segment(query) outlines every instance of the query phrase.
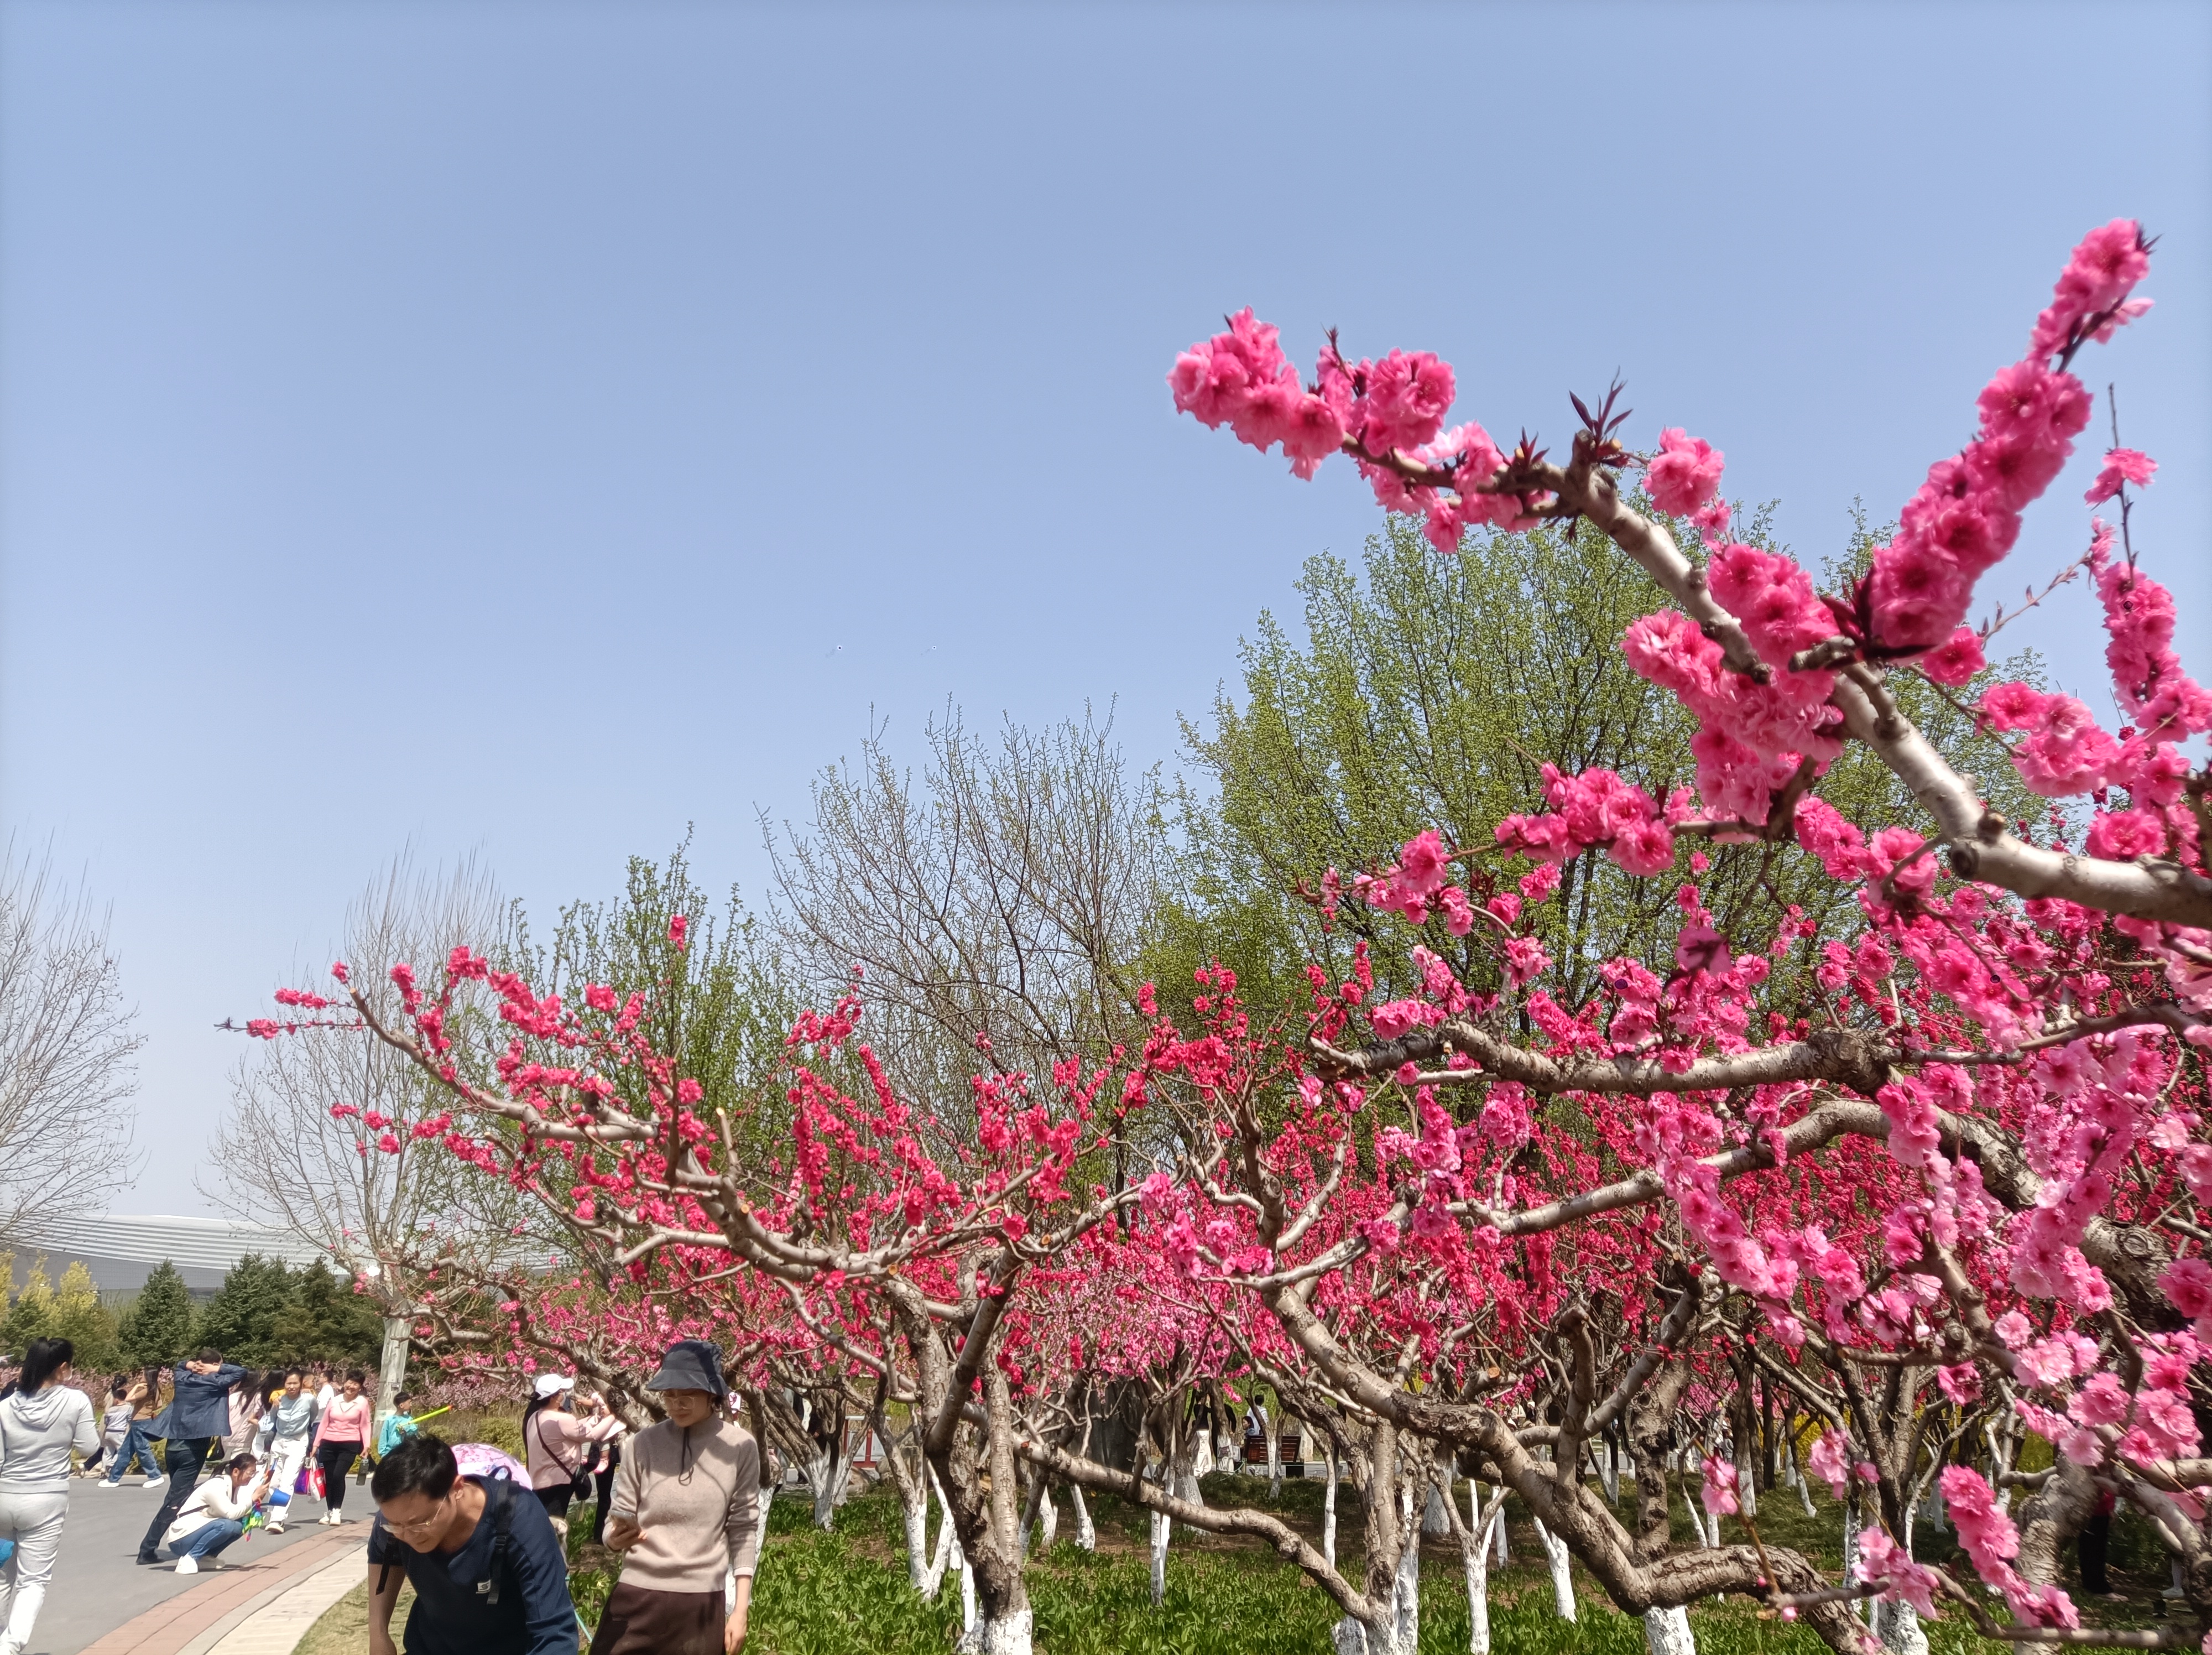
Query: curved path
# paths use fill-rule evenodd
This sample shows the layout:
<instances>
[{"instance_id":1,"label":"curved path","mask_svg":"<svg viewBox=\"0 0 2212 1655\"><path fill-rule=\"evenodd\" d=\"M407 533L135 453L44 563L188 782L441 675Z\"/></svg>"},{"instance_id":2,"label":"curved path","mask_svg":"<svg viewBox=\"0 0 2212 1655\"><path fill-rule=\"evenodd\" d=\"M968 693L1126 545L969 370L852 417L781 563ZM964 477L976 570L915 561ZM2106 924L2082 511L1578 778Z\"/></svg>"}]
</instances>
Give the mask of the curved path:
<instances>
[{"instance_id":1,"label":"curved path","mask_svg":"<svg viewBox=\"0 0 2212 1655\"><path fill-rule=\"evenodd\" d=\"M322 1609L364 1577L368 1511L365 1490L355 1490L364 1510L338 1529L319 1526L312 1519L273 1538L258 1531L237 1542L224 1554L220 1569L179 1576L169 1563L142 1567L134 1562L137 1546L159 1501L133 1478L118 1489L98 1488L82 1479L70 1483L69 1518L30 1655L286 1655ZM310 1603L315 1605L283 1641L275 1641Z\"/></svg>"}]
</instances>

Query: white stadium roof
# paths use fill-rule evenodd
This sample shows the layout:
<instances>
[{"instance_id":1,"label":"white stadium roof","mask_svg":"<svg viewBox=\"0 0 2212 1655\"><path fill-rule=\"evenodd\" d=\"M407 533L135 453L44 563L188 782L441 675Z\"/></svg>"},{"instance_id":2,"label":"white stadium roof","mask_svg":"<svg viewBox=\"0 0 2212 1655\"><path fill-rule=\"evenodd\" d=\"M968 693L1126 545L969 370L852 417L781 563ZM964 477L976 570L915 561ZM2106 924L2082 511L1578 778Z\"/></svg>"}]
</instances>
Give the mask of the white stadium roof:
<instances>
[{"instance_id":1,"label":"white stadium roof","mask_svg":"<svg viewBox=\"0 0 2212 1655\"><path fill-rule=\"evenodd\" d=\"M51 1271L57 1276L67 1260L82 1259L101 1287L135 1287L149 1270L166 1260L177 1267L191 1287L211 1289L241 1257L253 1253L301 1267L328 1254L289 1232L275 1227L211 1217L111 1214L100 1216L33 1218L0 1245L13 1247L18 1275L41 1253L48 1256Z\"/></svg>"}]
</instances>

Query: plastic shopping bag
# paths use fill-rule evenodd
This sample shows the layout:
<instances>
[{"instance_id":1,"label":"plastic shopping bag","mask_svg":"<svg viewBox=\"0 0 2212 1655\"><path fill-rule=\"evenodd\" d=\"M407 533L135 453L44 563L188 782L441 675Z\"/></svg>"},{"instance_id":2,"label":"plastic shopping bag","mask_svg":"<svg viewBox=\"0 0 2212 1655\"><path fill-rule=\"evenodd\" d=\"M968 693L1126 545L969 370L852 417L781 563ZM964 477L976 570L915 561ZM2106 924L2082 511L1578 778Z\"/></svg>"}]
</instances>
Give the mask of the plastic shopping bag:
<instances>
[{"instance_id":1,"label":"plastic shopping bag","mask_svg":"<svg viewBox=\"0 0 2212 1655\"><path fill-rule=\"evenodd\" d=\"M320 1466L313 1461L303 1463L294 1488L294 1493L308 1494L319 1498L324 1497L324 1489Z\"/></svg>"}]
</instances>

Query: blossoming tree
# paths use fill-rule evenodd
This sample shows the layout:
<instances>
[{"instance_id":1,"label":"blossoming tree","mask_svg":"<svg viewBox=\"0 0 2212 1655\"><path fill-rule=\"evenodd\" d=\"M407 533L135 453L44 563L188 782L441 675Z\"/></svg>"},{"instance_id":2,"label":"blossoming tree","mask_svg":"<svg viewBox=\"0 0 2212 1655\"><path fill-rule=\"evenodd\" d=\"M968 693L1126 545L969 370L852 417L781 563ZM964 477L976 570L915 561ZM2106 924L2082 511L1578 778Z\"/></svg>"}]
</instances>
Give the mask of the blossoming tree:
<instances>
[{"instance_id":1,"label":"blossoming tree","mask_svg":"<svg viewBox=\"0 0 2212 1655\"><path fill-rule=\"evenodd\" d=\"M1849 1431L1880 1434L1863 1408L1845 1408L1818 1468L1881 1482L1881 1526L1863 1540L1853 1584L1818 1587L1803 1562L1753 1544L1674 1557L1616 1522L1580 1480L1578 1451L1541 1464L1499 1408L1411 1384L1315 1311L1326 1287L1378 1251L1417 1251L1436 1269L1544 1237L1626 1246L1640 1208L1682 1264L1674 1304L1610 1393L1577 1347L1561 1432L1575 1446L1671 1360L1707 1299L1733 1301L1784 1371L1820 1364L1849 1391L1869 1369L1933 1370L1950 1398L1996 1395L2077 1467L2142 1510L2182 1562L2190 1604L2212 1627L2212 1571L2190 1395L2212 1325L2212 1276L2190 1208L2212 1188L2212 1146L2172 1091L2212 1028L2212 887L2202 860L2207 778L2184 751L2212 722L2212 698L2181 668L2171 593L2138 564L2128 516L2154 462L2115 445L2087 496L2119 518L2092 522L2087 551L2123 729L2107 733L2081 701L1987 677L1983 648L1997 619L1968 626L1978 582L2014 545L2021 513L2055 481L2094 410L2071 366L2082 350L2141 316L2149 247L2133 222L2116 221L2078 246L2021 358L1983 390L1974 439L1935 466L1860 580L1826 595L1790 557L1730 541L1719 453L1674 428L1649 456L1626 448L1610 396L1554 460L1525 438L1509 453L1473 423L1444 429L1456 389L1451 368L1422 351L1350 362L1331 341L1305 385L1249 311L1179 358L1170 378L1177 407L1264 450L1279 445L1302 478L1338 453L1448 554L1468 526L1584 518L1649 574L1668 602L1619 640L1632 665L1698 718L1695 783L1659 800L1607 771L1547 772L1543 809L1506 818L1488 845L1416 837L1389 865L1322 881L1324 902L1358 901L1454 934L1492 934L1504 992L1477 995L1426 950L1412 993L1384 1000L1371 982L1318 983L1306 1120L1284 1133L1215 1088L1237 1178L1208 1188L1228 1225L1189 1264L1256 1293L1324 1382L1370 1415L1486 1458L1626 1608L1657 1610L1729 1589L1807 1614L1839 1646L1856 1634L1836 1602L1876 1591L1931 1614L1943 1597L1994 1634L2024 1642L2174 1642L2084 1628L2063 1591L2016 1568L2021 1538L1977 1470L1954 1464L1940 1478L1963 1544L2012 1617L1993 1625L1971 1590L1911 1561L1899 1477L1844 1449ZM1864 924L1855 938L1724 937L1688 881L1672 958L1607 962L1602 993L1568 1006L1546 992L1553 962L1523 920L1568 860L1597 854L1646 879L1703 870L1687 840L1764 843L1856 887ZM1966 696L2035 793L2090 804L2081 835L2007 822L1899 710L1889 685L1901 672ZM1376 1135L1375 1181L1389 1202L1326 1248L1312 1247L1309 1212L1343 1201L1351 1160L1327 1158L1334 1125L1387 1101L1407 1123ZM1861 744L1908 786L1929 821L1863 835L1820 798L1820 777L1848 742ZM1833 1161L1854 1138L1881 1146L1866 1173L1881 1220L1863 1238L1831 1234L1805 1181L1808 1158ZM1536 1107L1606 1143L1603 1167L1525 1169ZM1823 999L1803 1011L1762 1003L1772 964L1812 949ZM1702 556L1623 496L1622 474L1640 467L1651 504L1697 529ZM1707 1504L1734 1511L1733 1468L1708 1461Z\"/></svg>"}]
</instances>

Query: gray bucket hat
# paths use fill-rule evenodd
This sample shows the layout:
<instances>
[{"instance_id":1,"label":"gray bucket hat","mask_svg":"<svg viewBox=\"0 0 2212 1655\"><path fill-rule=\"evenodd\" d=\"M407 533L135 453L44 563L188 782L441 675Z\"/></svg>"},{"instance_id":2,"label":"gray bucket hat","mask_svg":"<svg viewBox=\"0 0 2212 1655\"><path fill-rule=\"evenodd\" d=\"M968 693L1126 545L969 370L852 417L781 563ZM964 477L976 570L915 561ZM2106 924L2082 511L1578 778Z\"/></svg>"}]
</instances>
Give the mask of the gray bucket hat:
<instances>
[{"instance_id":1,"label":"gray bucket hat","mask_svg":"<svg viewBox=\"0 0 2212 1655\"><path fill-rule=\"evenodd\" d=\"M696 1390L710 1393L719 1403L727 1399L728 1387L723 1374L718 1347L708 1341L688 1339L677 1342L668 1348L660 1366L645 1385L647 1390Z\"/></svg>"}]
</instances>

